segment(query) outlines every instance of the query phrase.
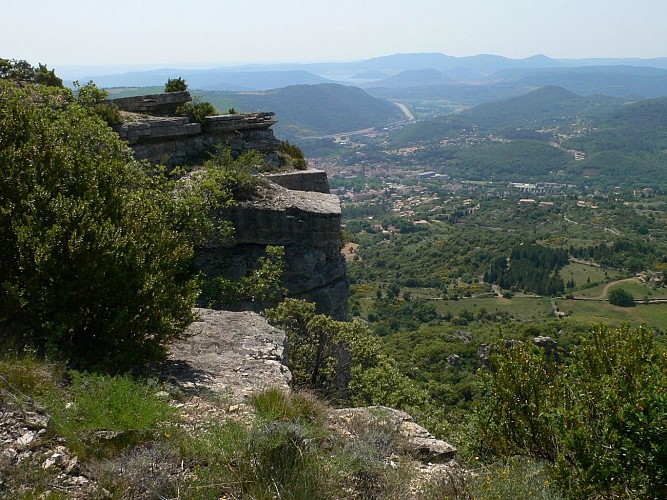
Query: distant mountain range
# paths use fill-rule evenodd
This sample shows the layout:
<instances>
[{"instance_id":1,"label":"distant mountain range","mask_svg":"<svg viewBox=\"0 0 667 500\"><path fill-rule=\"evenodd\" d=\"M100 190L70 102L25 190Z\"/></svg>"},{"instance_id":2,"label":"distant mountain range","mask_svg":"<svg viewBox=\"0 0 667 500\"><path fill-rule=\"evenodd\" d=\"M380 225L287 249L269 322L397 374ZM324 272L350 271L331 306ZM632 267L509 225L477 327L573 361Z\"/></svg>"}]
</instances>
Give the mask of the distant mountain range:
<instances>
[{"instance_id":1,"label":"distant mountain range","mask_svg":"<svg viewBox=\"0 0 667 500\"><path fill-rule=\"evenodd\" d=\"M100 87L149 87L163 84L170 78L182 77L186 80L190 89L200 90L254 91L271 89L295 85L308 85L333 82L332 81L300 69L272 71L231 71L220 68L216 68L208 70L194 70L162 69L146 71L138 71L120 74L88 77L82 81L92 80Z\"/></svg>"},{"instance_id":2,"label":"distant mountain range","mask_svg":"<svg viewBox=\"0 0 667 500\"><path fill-rule=\"evenodd\" d=\"M651 94L657 93L656 86L665 84L660 78L667 78L667 58L641 59L553 59L543 55L538 55L522 59L513 59L495 55L484 54L466 57L454 57L439 53L415 53L411 54L398 54L351 62L331 63L258 64L238 66L224 66L207 69L156 69L116 74L95 74L93 67L89 76L77 77L82 81L92 80L103 87L136 86L149 86L162 84L166 79L180 76L186 79L192 89L211 90L267 90L284 86L335 82L378 87L413 87L467 83L486 84L510 83L524 80L524 84L529 85L532 79L542 79L542 85L559 85L558 78L597 78L598 83L589 87L595 91L599 85L604 86L606 77L612 79L606 90L613 91L614 85L626 75L633 75L637 81L645 78L654 79ZM642 73L636 68L653 68ZM66 70L62 76L68 77Z\"/></svg>"},{"instance_id":3,"label":"distant mountain range","mask_svg":"<svg viewBox=\"0 0 667 500\"><path fill-rule=\"evenodd\" d=\"M582 113L587 107L594 110L617 98L634 100L667 96L667 58L645 59L598 59L564 60L538 55L523 59L514 59L486 54L468 57L455 57L437 53L400 54L344 63L274 64L217 67L210 69L161 69L79 78L83 81L91 79L103 87L160 87L168 78L183 77L191 90L203 95L222 111L232 108L242 111L270 110L276 112L279 121L275 131L289 137L321 136L373 127L383 127L402 118L400 111L391 101L401 101L421 119L529 94L544 87L551 89L518 102L510 101L479 108L463 115L485 127L522 126L526 120L567 118L575 110ZM433 125L437 129L450 126L444 122ZM534 101L540 109L531 109L530 99Z\"/></svg>"}]
</instances>

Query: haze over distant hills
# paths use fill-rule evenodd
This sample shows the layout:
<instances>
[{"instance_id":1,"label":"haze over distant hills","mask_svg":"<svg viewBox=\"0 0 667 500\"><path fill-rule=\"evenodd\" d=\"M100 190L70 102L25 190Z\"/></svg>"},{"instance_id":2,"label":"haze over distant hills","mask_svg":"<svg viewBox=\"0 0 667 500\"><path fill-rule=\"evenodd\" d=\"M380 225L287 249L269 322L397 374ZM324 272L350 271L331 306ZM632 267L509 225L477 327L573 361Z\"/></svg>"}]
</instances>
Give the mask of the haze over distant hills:
<instances>
[{"instance_id":1,"label":"haze over distant hills","mask_svg":"<svg viewBox=\"0 0 667 500\"><path fill-rule=\"evenodd\" d=\"M667 58L643 59L553 59L543 55L538 55L522 59L514 59L487 54L465 57L454 57L439 53L416 53L412 54L397 54L358 61L339 63L313 63L257 64L237 66L222 66L209 69L156 69L117 74L95 74L93 67L89 76L77 78L84 81L92 79L99 85L107 87L130 86L148 86L162 84L167 77L183 76L193 89L216 90L264 90L292 85L324 83L333 81L378 87L407 87L454 83L488 83L511 82L538 75L551 79L550 85L558 85L559 75L576 75L593 74L604 79L613 75L618 79L625 75L648 78L667 78ZM653 68L653 71L639 72L635 68ZM576 68L598 68L580 71ZM62 76L68 77L66 70Z\"/></svg>"},{"instance_id":2,"label":"haze over distant hills","mask_svg":"<svg viewBox=\"0 0 667 500\"><path fill-rule=\"evenodd\" d=\"M158 69L89 77L102 87L137 87L160 86L169 78L184 77L192 91L201 93L221 111L231 108L241 111L271 110L276 112L278 120L277 132L292 138L320 136L373 127L385 127L406 117L390 101L401 102L419 118L439 116L488 103L524 95L545 87L552 89L532 96L533 101L545 110L533 109L523 100L525 116L511 108L512 113L493 114L498 106L515 106L512 101L473 111L485 115L474 117L478 122L496 126L499 119L507 126L518 125L539 115L569 117L572 110L596 109L610 98L643 99L667 96L667 58L645 59L553 59L541 54L519 60L488 54L467 57L454 57L439 53L399 54L343 63L284 64L258 64L239 66L222 66L210 69Z\"/></svg>"}]
</instances>

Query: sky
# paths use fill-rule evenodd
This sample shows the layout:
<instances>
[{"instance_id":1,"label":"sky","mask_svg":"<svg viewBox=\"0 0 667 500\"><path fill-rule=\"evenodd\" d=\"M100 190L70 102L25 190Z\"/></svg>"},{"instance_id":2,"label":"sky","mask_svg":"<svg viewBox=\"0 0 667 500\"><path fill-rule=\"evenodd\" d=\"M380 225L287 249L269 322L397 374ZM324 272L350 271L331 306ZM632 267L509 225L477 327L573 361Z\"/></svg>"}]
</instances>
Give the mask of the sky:
<instances>
[{"instance_id":1,"label":"sky","mask_svg":"<svg viewBox=\"0 0 667 500\"><path fill-rule=\"evenodd\" d=\"M457 57L485 53L517 58L540 54L555 58L634 57L646 58L667 56L667 0L252 0L0 0L3 22L0 31L0 58L25 59L34 64L41 62L56 68L68 65L143 65L183 67L197 63L232 64L278 62L317 62L350 61L397 53L420 52L439 52Z\"/></svg>"}]
</instances>

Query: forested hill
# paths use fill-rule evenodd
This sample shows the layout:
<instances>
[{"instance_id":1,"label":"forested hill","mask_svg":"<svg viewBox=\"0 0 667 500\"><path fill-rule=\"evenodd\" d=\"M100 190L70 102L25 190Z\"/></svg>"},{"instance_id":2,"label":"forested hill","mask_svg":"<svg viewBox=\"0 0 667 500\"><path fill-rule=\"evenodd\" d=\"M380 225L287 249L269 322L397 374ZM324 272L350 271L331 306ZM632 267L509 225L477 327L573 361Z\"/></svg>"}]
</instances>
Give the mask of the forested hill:
<instances>
[{"instance_id":1,"label":"forested hill","mask_svg":"<svg viewBox=\"0 0 667 500\"><path fill-rule=\"evenodd\" d=\"M396 131L391 134L389 140L392 145L396 147L404 147L416 144L434 142L450 136L456 137L461 130L472 126L472 121L468 118L461 115L446 115L422 121L408 125Z\"/></svg>"},{"instance_id":2,"label":"forested hill","mask_svg":"<svg viewBox=\"0 0 667 500\"><path fill-rule=\"evenodd\" d=\"M204 97L220 109L234 107L237 111L250 112L260 110L271 110L275 112L278 123L275 127L278 136L299 137L328 135L373 127L379 127L403 119L403 113L391 102L373 97L359 88L334 84L319 84L317 85L298 85L262 92L205 92Z\"/></svg>"},{"instance_id":3,"label":"forested hill","mask_svg":"<svg viewBox=\"0 0 667 500\"><path fill-rule=\"evenodd\" d=\"M518 126L536 126L568 123L574 117L589 114L617 102L616 99L599 96L588 98L580 96L561 87L553 86L547 86L522 95L502 100L481 104L467 111L463 115L469 117L474 123L483 128L490 129L501 127Z\"/></svg>"},{"instance_id":4,"label":"forested hill","mask_svg":"<svg viewBox=\"0 0 667 500\"><path fill-rule=\"evenodd\" d=\"M582 97L561 87L548 86L514 97L481 104L458 115L448 115L419 122L406 127L392 134L391 141L398 146L405 146L413 142L426 143L439 141L451 135L453 131L458 131L476 126L484 130L495 130L507 135L508 129L513 129L511 138L517 138L516 128L522 128L524 132L521 138L542 140L546 138L535 134L529 134L525 131L557 125L568 125L580 117L601 117L602 113L613 109L621 100L617 98L602 96Z\"/></svg>"},{"instance_id":5,"label":"forested hill","mask_svg":"<svg viewBox=\"0 0 667 500\"><path fill-rule=\"evenodd\" d=\"M571 139L568 144L591 153L600 153L606 151L611 151L625 153L662 153L667 147L667 97L636 102L619 106L608 112L598 115L589 121L590 129L588 133Z\"/></svg>"}]
</instances>

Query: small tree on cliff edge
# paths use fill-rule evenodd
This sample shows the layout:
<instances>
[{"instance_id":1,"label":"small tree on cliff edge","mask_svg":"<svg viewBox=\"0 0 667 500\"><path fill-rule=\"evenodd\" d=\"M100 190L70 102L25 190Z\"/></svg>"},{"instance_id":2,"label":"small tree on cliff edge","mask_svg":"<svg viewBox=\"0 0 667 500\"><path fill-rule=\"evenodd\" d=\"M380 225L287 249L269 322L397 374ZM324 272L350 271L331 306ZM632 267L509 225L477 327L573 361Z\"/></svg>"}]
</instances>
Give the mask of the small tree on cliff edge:
<instances>
[{"instance_id":1,"label":"small tree on cliff edge","mask_svg":"<svg viewBox=\"0 0 667 500\"><path fill-rule=\"evenodd\" d=\"M187 90L187 84L183 78L180 77L175 79L168 79L165 85L165 92L167 93L185 91Z\"/></svg>"}]
</instances>

